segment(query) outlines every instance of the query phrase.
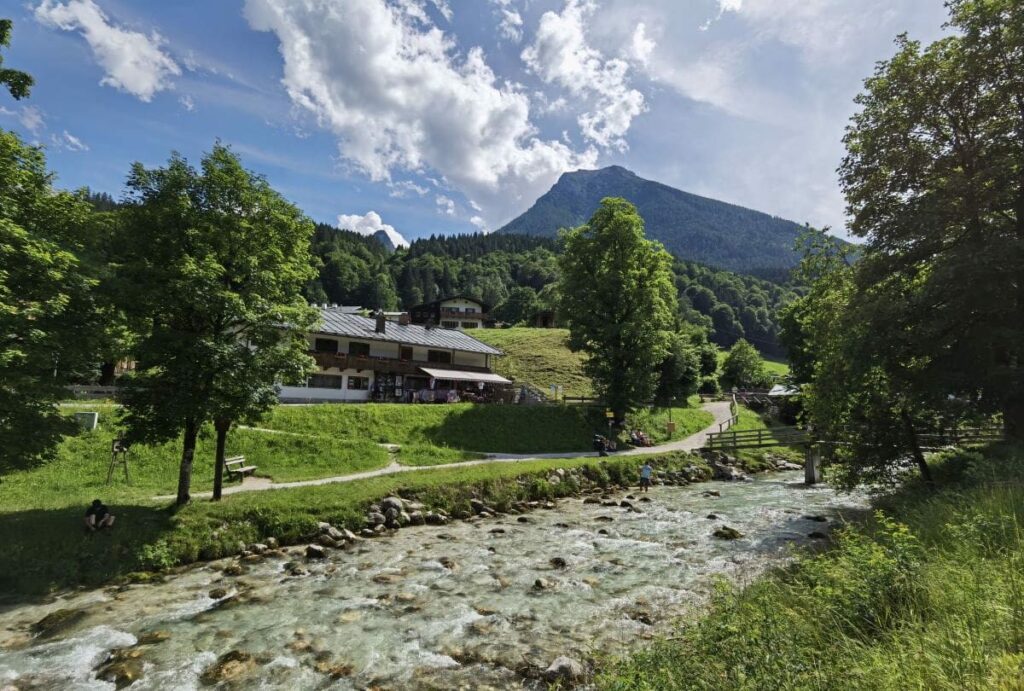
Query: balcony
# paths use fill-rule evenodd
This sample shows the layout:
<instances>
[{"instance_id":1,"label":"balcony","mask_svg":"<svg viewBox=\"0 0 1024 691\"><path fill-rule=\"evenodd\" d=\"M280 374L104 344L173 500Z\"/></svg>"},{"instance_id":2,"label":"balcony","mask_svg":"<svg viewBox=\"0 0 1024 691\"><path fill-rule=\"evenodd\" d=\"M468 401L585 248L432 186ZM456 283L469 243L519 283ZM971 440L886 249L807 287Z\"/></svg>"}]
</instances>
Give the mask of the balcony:
<instances>
[{"instance_id":1,"label":"balcony","mask_svg":"<svg viewBox=\"0 0 1024 691\"><path fill-rule=\"evenodd\" d=\"M446 308L440 308L440 318L443 320L461 320L486 321L486 313L480 312L468 312Z\"/></svg>"},{"instance_id":2,"label":"balcony","mask_svg":"<svg viewBox=\"0 0 1024 691\"><path fill-rule=\"evenodd\" d=\"M336 367L342 370L349 369L364 371L385 372L404 375L413 375L420 374L420 367L429 367L433 369L447 369L485 373L492 371L485 367L458 364L405 360L394 358L363 356L310 351L311 355L321 369L325 369Z\"/></svg>"}]
</instances>

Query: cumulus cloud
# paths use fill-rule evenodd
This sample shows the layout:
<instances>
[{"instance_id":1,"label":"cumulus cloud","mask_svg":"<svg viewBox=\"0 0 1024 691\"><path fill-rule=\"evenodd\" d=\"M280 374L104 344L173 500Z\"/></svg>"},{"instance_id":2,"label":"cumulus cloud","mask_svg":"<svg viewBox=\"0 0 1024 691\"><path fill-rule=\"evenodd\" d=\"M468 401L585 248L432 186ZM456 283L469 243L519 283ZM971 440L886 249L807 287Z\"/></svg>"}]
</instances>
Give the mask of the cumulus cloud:
<instances>
[{"instance_id":1,"label":"cumulus cloud","mask_svg":"<svg viewBox=\"0 0 1024 691\"><path fill-rule=\"evenodd\" d=\"M522 58L529 69L545 82L558 84L576 98L594 97L594 109L579 115L578 121L584 137L602 147L612 147L621 151L628 147L624 138L634 118L646 110L645 99L640 92L628 86L627 77L630 66L627 61L619 58L606 59L602 53L588 43L586 33L586 22L597 6L589 0L567 0L561 14L550 10L542 15L533 43L523 51ZM645 60L655 46L640 29L638 47ZM634 46L637 37L634 33Z\"/></svg>"},{"instance_id":2,"label":"cumulus cloud","mask_svg":"<svg viewBox=\"0 0 1024 691\"><path fill-rule=\"evenodd\" d=\"M428 193L428 188L417 184L409 180L387 183L390 190L389 196L397 198L406 198L414 195L422 197Z\"/></svg>"},{"instance_id":3,"label":"cumulus cloud","mask_svg":"<svg viewBox=\"0 0 1024 691\"><path fill-rule=\"evenodd\" d=\"M523 37L523 20L521 14L513 4L512 0L490 0L494 4L496 13L499 17L499 22L498 29L501 36L515 43L519 43Z\"/></svg>"},{"instance_id":4,"label":"cumulus cloud","mask_svg":"<svg viewBox=\"0 0 1024 691\"><path fill-rule=\"evenodd\" d=\"M409 247L409 242L392 226L385 223L377 212L371 210L361 216L357 214L340 214L337 218L337 227L368 236L372 236L379 231L383 231L396 247Z\"/></svg>"},{"instance_id":5,"label":"cumulus cloud","mask_svg":"<svg viewBox=\"0 0 1024 691\"><path fill-rule=\"evenodd\" d=\"M469 219L471 224L475 226L478 230L484 233L490 232L487 224L482 217L478 215L474 215Z\"/></svg>"},{"instance_id":6,"label":"cumulus cloud","mask_svg":"<svg viewBox=\"0 0 1024 691\"><path fill-rule=\"evenodd\" d=\"M456 211L456 206L454 201L450 198L444 195L439 195L434 198L439 212L443 213L450 216L454 216Z\"/></svg>"},{"instance_id":7,"label":"cumulus cloud","mask_svg":"<svg viewBox=\"0 0 1024 691\"><path fill-rule=\"evenodd\" d=\"M479 47L458 54L451 39L437 27L412 18L395 5L378 0L337 0L329 5L313 0L246 0L245 15L252 28L275 33L284 62L283 84L294 103L338 136L341 155L376 181L388 181L395 170L434 171L485 208L485 216L493 221L504 220L523 210L564 171L592 165L597 154L590 150L578 154L561 142L541 139L531 121L529 97L516 85L498 80Z\"/></svg>"},{"instance_id":8,"label":"cumulus cloud","mask_svg":"<svg viewBox=\"0 0 1024 691\"><path fill-rule=\"evenodd\" d=\"M106 74L100 83L125 91L146 102L150 101L154 94L169 87L171 78L181 74L181 70L174 60L162 50L163 38L155 31L148 35L119 27L110 22L93 0L71 0L65 4L49 0L45 0L35 9L34 16L43 25L61 30L80 32L89 45L96 60Z\"/></svg>"}]
</instances>

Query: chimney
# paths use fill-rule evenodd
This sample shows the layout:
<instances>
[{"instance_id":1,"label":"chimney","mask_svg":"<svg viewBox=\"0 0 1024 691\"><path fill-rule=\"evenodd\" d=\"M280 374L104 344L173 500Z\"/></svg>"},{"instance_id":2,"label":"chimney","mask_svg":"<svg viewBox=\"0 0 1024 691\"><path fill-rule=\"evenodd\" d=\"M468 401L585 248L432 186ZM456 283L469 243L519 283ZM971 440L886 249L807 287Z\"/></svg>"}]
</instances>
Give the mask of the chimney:
<instances>
[{"instance_id":1,"label":"chimney","mask_svg":"<svg viewBox=\"0 0 1024 691\"><path fill-rule=\"evenodd\" d=\"M408 312L402 312L398 318L398 324L403 326L408 325L412 322Z\"/></svg>"},{"instance_id":2,"label":"chimney","mask_svg":"<svg viewBox=\"0 0 1024 691\"><path fill-rule=\"evenodd\" d=\"M375 318L376 322L375 329L376 333L383 334L386 332L386 318L382 309L378 309L375 314Z\"/></svg>"}]
</instances>

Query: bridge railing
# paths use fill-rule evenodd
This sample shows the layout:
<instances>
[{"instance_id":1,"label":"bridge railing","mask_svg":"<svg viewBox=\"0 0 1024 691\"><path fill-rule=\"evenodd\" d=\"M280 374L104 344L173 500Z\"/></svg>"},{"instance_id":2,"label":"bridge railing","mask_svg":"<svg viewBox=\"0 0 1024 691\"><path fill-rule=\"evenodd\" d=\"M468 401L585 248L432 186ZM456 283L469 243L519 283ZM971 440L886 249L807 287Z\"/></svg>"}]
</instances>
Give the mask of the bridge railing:
<instances>
[{"instance_id":1,"label":"bridge railing","mask_svg":"<svg viewBox=\"0 0 1024 691\"><path fill-rule=\"evenodd\" d=\"M795 427L776 427L767 429L745 430L727 430L709 433L705 448L715 449L759 448L777 446L786 446L802 444L810 441L806 430Z\"/></svg>"}]
</instances>

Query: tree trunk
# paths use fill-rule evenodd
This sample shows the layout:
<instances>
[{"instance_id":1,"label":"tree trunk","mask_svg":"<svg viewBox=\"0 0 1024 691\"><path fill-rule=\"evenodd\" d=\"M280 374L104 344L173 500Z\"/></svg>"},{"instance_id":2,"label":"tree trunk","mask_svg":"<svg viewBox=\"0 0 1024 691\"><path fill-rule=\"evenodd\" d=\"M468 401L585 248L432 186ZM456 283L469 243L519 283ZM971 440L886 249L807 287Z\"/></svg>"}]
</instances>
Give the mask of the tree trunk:
<instances>
[{"instance_id":1,"label":"tree trunk","mask_svg":"<svg viewBox=\"0 0 1024 691\"><path fill-rule=\"evenodd\" d=\"M901 417L905 427L911 447L912 455L919 469L922 479L928 484L933 484L933 479L930 470L919 443L918 436L912 420L909 414L903 410Z\"/></svg>"},{"instance_id":2,"label":"tree trunk","mask_svg":"<svg viewBox=\"0 0 1024 691\"><path fill-rule=\"evenodd\" d=\"M185 424L182 455L179 476L177 498L176 503L180 506L187 504L190 500L190 489L192 470L198 431L197 421L193 418L187 418Z\"/></svg>"},{"instance_id":3,"label":"tree trunk","mask_svg":"<svg viewBox=\"0 0 1024 691\"><path fill-rule=\"evenodd\" d=\"M1020 442L1024 442L1024 402L1018 394L1007 404L1003 411L1004 421L1004 430L1008 438Z\"/></svg>"},{"instance_id":4,"label":"tree trunk","mask_svg":"<svg viewBox=\"0 0 1024 691\"><path fill-rule=\"evenodd\" d=\"M226 438L231 425L231 420L219 419L215 421L216 439L216 451L215 470L213 492L213 501L219 501L222 496L223 477L225 466L225 452Z\"/></svg>"},{"instance_id":5,"label":"tree trunk","mask_svg":"<svg viewBox=\"0 0 1024 691\"><path fill-rule=\"evenodd\" d=\"M100 371L99 384L102 386L113 386L116 380L115 374L116 368L116 363L110 362L103 362L100 367Z\"/></svg>"}]
</instances>

